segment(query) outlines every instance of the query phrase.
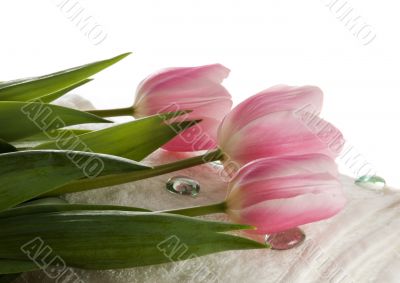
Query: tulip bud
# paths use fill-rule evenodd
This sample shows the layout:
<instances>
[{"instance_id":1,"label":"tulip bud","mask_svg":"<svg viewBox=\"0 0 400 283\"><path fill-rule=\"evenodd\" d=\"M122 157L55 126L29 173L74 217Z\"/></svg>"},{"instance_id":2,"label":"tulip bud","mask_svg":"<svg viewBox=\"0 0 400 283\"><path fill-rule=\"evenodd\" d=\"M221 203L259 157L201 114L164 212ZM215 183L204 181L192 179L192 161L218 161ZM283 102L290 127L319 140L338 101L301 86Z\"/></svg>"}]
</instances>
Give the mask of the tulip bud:
<instances>
[{"instance_id":1,"label":"tulip bud","mask_svg":"<svg viewBox=\"0 0 400 283\"><path fill-rule=\"evenodd\" d=\"M216 64L197 67L179 68L172 68L160 71L150 76L141 82L137 89L135 102L133 107L135 117L144 117L161 113L188 110L192 111L186 115L176 118L174 122L178 122L181 120L201 120L201 122L195 126L184 131L162 147L171 151L192 151L212 149L216 147L216 139L218 126L223 118L230 110L232 105L231 96L221 83L229 74L229 70L220 64Z\"/></svg>"},{"instance_id":2,"label":"tulip bud","mask_svg":"<svg viewBox=\"0 0 400 283\"><path fill-rule=\"evenodd\" d=\"M334 127L317 116L322 108L322 93L320 89L312 86L299 87L277 86L266 90L247 99L232 110L224 119L219 129L218 136L218 142L219 146L228 158L242 165L259 158L289 155L298 155L316 153L324 154L334 158L340 152L341 146L334 149L330 146L334 140L343 139L342 134ZM307 113L309 119L303 119Z\"/></svg>"},{"instance_id":3,"label":"tulip bud","mask_svg":"<svg viewBox=\"0 0 400 283\"><path fill-rule=\"evenodd\" d=\"M283 231L297 226L331 217L340 211L345 206L345 198L342 192L340 183L337 177L337 169L333 160L327 156L319 154L311 154L299 156L291 156L259 159L246 165L240 169L229 184L229 193L226 203L226 213L236 222L251 225L257 228L253 233L260 234L268 234Z\"/></svg>"}]
</instances>

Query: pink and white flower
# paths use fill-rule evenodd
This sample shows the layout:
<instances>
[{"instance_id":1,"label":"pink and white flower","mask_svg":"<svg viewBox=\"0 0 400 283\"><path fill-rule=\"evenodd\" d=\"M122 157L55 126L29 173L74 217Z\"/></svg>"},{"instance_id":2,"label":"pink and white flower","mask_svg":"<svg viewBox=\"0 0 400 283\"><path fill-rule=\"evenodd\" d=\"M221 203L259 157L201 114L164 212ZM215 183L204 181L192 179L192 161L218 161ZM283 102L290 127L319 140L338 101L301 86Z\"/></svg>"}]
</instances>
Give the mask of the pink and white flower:
<instances>
[{"instance_id":1,"label":"pink and white flower","mask_svg":"<svg viewBox=\"0 0 400 283\"><path fill-rule=\"evenodd\" d=\"M259 159L248 164L240 169L229 184L229 194L226 202L228 215L236 222L255 226L257 230L251 232L258 234L268 234L283 231L304 224L328 218L336 214L344 207L346 201L341 189L341 185L337 177L337 170L336 165L330 157L320 154L310 154L298 156L289 156Z\"/></svg>"},{"instance_id":2,"label":"pink and white flower","mask_svg":"<svg viewBox=\"0 0 400 283\"><path fill-rule=\"evenodd\" d=\"M196 142L189 138L185 138L185 134L189 136L190 129L186 130L162 147L171 151L191 151L212 149L216 147L217 130L221 121L230 110L232 105L231 97L229 93L220 83L229 75L229 70L220 64L214 64L199 67L173 68L162 70L148 77L140 83L137 89L134 105L134 117L144 117L161 113L183 110L192 110L192 112L182 117L186 120L202 120L202 122L196 125L200 130L196 130L202 134Z\"/></svg>"},{"instance_id":3,"label":"pink and white flower","mask_svg":"<svg viewBox=\"0 0 400 283\"><path fill-rule=\"evenodd\" d=\"M317 114L321 111L323 96L322 92L319 88L312 86L297 87L281 86L276 86L261 92L247 99L232 110L224 119L218 131L218 144L221 150L232 160L241 166L257 158L318 153L327 155L333 158L340 152L341 146L333 148L331 144L335 140L343 141L342 134L335 127L319 118ZM312 108L312 114L308 110Z\"/></svg>"}]
</instances>

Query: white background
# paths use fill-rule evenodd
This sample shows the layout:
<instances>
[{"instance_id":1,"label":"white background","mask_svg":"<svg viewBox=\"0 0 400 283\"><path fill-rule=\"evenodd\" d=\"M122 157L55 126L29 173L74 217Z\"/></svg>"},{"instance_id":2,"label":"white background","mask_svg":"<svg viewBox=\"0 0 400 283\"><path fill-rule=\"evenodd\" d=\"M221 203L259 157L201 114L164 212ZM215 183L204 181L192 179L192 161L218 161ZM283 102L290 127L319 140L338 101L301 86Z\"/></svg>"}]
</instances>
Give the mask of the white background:
<instances>
[{"instance_id":1,"label":"white background","mask_svg":"<svg viewBox=\"0 0 400 283\"><path fill-rule=\"evenodd\" d=\"M342 169L349 174L356 175L364 161L369 162L390 185L400 187L400 173L398 162L400 156L399 113L399 101L400 87L398 83L400 58L399 53L399 4L395 1L381 1L341 0L331 8L327 5L335 0L291 1L259 1L209 0L195 1L183 0L107 1L69 0L69 7L76 5L74 9L83 9L82 14L100 25L96 31L108 36L99 44L77 26L77 20L71 19L73 12L59 6L64 0L28 1L1 1L0 9L1 44L0 49L0 80L5 80L43 74L132 51L134 54L97 76L94 82L75 91L90 99L99 108L123 107L132 104L135 88L140 80L157 69L172 66L190 66L220 62L232 70L231 74L224 84L233 95L235 104L255 93L276 84L304 85L313 84L323 88L325 95L325 104L322 116L333 123L342 130L348 143L353 146L351 155L354 159L359 154L359 163L349 169L342 161ZM334 10L346 2L346 8L353 7L352 17L359 16L368 26L377 37L365 47L364 41L353 34L338 17L341 13Z\"/></svg>"}]
</instances>

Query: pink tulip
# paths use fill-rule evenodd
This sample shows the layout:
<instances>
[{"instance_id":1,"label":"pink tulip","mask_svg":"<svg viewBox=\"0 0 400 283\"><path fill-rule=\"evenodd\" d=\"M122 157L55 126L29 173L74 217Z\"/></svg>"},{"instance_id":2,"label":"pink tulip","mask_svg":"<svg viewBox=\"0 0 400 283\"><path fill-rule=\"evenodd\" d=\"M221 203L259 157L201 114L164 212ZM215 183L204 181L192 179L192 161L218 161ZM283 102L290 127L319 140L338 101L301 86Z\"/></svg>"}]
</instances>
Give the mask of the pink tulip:
<instances>
[{"instance_id":1,"label":"pink tulip","mask_svg":"<svg viewBox=\"0 0 400 283\"><path fill-rule=\"evenodd\" d=\"M321 90L313 86L296 87L282 86L276 86L250 97L233 109L224 119L219 129L218 136L218 144L227 157L240 165L243 165L253 160L264 157L271 157L289 155L299 155L313 153L319 153L334 157L338 155L342 147L343 138L341 133L334 127L317 116L321 110L323 97Z\"/></svg>"},{"instance_id":2,"label":"pink tulip","mask_svg":"<svg viewBox=\"0 0 400 283\"><path fill-rule=\"evenodd\" d=\"M328 218L339 212L345 206L345 198L341 190L341 185L337 178L337 169L335 163L330 157L320 154L307 154L309 155L279 157L275 158L265 158L254 161L241 168L229 184L229 194L227 200L227 213L235 222L248 224L256 227L255 234L268 234L283 231L304 224Z\"/></svg>"},{"instance_id":3,"label":"pink tulip","mask_svg":"<svg viewBox=\"0 0 400 283\"><path fill-rule=\"evenodd\" d=\"M202 119L201 123L197 124L195 130L198 136L193 138L193 129L186 130L166 144L163 148L172 151L190 151L211 149L216 147L217 130L220 123L223 118L230 110L232 105L231 96L221 83L229 74L229 70L220 64L216 64L197 67L179 68L172 68L160 71L150 76L140 83L138 87L134 107L134 117L143 117L156 114L181 110L193 110L187 115L182 116L181 119L192 120Z\"/></svg>"}]
</instances>

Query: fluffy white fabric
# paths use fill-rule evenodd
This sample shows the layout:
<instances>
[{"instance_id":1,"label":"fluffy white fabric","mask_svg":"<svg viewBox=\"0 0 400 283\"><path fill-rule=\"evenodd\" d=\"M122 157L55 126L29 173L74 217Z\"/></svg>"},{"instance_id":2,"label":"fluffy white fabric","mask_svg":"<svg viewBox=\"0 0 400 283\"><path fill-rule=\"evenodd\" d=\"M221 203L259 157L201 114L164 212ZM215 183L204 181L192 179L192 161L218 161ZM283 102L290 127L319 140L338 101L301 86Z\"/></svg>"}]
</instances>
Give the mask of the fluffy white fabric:
<instances>
[{"instance_id":1,"label":"fluffy white fabric","mask_svg":"<svg viewBox=\"0 0 400 283\"><path fill-rule=\"evenodd\" d=\"M212 273L216 278L216 282L276 282L295 283L346 282L400 282L400 194L393 191L377 192L358 187L351 178L342 175L341 179L349 201L345 209L339 214L331 219L303 226L307 239L301 246L287 251L259 250L226 252L207 256L195 260L122 270L102 271L91 271L75 270L82 281L87 283L180 282L215 282L204 278L205 274ZM221 180L215 166L203 165L169 174L128 184L69 195L67 197L68 201L78 203L115 204L142 207L157 210L186 207L203 204L208 204L223 200L226 193L226 184ZM171 194L165 190L165 183L171 176L184 175L195 179L201 183L201 191L197 198ZM155 153L146 160L147 163L158 164L186 157L187 154L167 153L161 150ZM55 282L40 272L32 272L24 275L18 282ZM224 215L213 215L211 219L224 219Z\"/></svg>"}]
</instances>

